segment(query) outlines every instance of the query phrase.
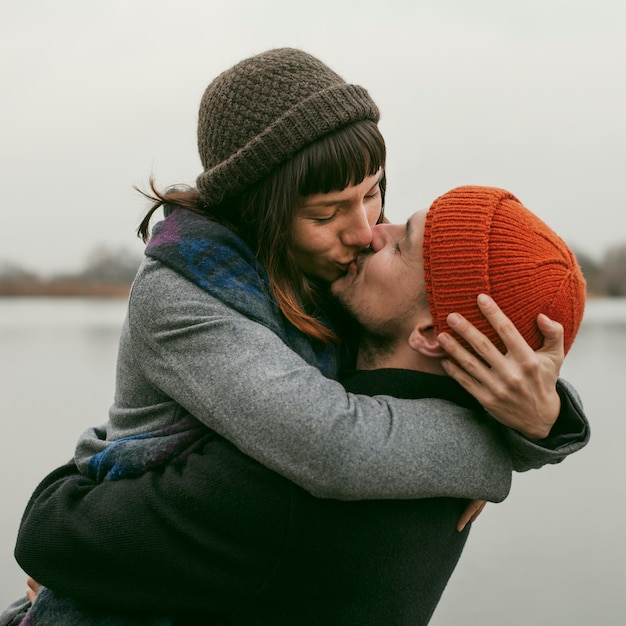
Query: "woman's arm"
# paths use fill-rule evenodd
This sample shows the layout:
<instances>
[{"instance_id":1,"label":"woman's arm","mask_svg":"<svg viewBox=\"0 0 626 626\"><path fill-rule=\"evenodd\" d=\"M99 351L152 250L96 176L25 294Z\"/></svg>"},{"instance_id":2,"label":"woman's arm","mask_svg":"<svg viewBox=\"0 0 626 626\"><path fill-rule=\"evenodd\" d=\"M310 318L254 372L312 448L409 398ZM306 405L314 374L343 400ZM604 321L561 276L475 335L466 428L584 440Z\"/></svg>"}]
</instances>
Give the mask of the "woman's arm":
<instances>
[{"instance_id":1,"label":"woman's arm","mask_svg":"<svg viewBox=\"0 0 626 626\"><path fill-rule=\"evenodd\" d=\"M521 472L540 468L545 465L559 463L571 454L579 450L587 444L590 438L590 428L584 413L581 400L575 389L565 380L559 379L556 386L557 392L560 398L561 406L559 417L553 425L548 437L539 441L532 441L513 429L504 429L504 434L511 451L514 471Z\"/></svg>"},{"instance_id":2,"label":"woman's arm","mask_svg":"<svg viewBox=\"0 0 626 626\"><path fill-rule=\"evenodd\" d=\"M497 429L485 420L476 420L471 412L440 400L404 400L348 394L338 382L327 379L315 368L308 365L268 329L235 312L177 274L155 263L149 266L134 287L130 302L129 325L134 367L139 368L151 387L160 391L248 455L317 496L343 499L414 498L436 496L467 497L501 501L510 489L511 456Z\"/></svg>"}]
</instances>

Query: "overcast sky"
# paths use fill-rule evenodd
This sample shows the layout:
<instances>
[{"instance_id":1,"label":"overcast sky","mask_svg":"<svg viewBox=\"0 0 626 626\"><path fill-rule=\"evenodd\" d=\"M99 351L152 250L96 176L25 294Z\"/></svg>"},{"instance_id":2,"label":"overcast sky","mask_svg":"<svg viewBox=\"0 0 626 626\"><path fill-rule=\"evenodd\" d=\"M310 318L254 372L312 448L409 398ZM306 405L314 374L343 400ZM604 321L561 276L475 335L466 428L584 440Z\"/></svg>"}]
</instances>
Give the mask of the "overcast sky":
<instances>
[{"instance_id":1,"label":"overcast sky","mask_svg":"<svg viewBox=\"0 0 626 626\"><path fill-rule=\"evenodd\" d=\"M195 140L197 109L202 92L215 75L245 57L273 47L296 46L317 55L350 82L365 85L382 110L381 127L388 143L388 216L400 222L451 188L465 183L507 187L576 248L600 259L606 248L626 242L626 3L621 0L376 0L320 0L304 3L287 0L30 0L0 4L0 163L3 219L0 231L0 261L11 261L35 271L50 272L78 269L97 246L143 249L134 232L146 206L131 186L144 185L152 173L159 184L193 183L200 170Z\"/></svg>"}]
</instances>

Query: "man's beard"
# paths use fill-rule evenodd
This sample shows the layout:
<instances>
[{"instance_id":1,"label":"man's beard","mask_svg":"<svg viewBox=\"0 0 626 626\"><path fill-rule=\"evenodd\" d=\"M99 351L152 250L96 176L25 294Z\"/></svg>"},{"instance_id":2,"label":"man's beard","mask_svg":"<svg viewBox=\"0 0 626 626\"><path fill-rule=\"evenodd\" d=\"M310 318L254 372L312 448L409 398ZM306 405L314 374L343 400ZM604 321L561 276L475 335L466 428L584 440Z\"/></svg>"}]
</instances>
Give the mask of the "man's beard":
<instances>
[{"instance_id":1,"label":"man's beard","mask_svg":"<svg viewBox=\"0 0 626 626\"><path fill-rule=\"evenodd\" d=\"M371 332L361 326L361 332L358 350L358 365L359 369L376 369L382 361L384 361L390 354L395 354L397 346L397 339L387 335Z\"/></svg>"},{"instance_id":2,"label":"man's beard","mask_svg":"<svg viewBox=\"0 0 626 626\"><path fill-rule=\"evenodd\" d=\"M358 358L361 369L366 367L370 369L374 368L376 363L382 358L388 355L394 348L395 342L394 338L387 332L388 328L388 324L381 324L379 328L375 327L373 321L367 317L369 316L361 311L358 312L352 309L350 298L345 296L345 292L334 293L336 301L344 312L349 316L351 323L355 326L353 335L358 342Z\"/></svg>"}]
</instances>

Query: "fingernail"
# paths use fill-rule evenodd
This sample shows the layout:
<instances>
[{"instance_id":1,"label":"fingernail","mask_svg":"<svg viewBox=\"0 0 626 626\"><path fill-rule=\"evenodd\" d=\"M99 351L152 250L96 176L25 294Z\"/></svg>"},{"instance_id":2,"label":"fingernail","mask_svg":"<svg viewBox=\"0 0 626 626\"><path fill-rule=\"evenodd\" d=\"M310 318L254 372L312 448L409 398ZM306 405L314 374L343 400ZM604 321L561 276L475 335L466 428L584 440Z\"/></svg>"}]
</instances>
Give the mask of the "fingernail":
<instances>
[{"instance_id":1,"label":"fingernail","mask_svg":"<svg viewBox=\"0 0 626 626\"><path fill-rule=\"evenodd\" d=\"M447 320L447 321L450 326L454 326L458 324L460 321L460 316L456 313L452 313L448 315Z\"/></svg>"},{"instance_id":2,"label":"fingernail","mask_svg":"<svg viewBox=\"0 0 626 626\"><path fill-rule=\"evenodd\" d=\"M542 318L544 324L552 326L554 325L554 321L546 315L542 313L541 313L537 316Z\"/></svg>"},{"instance_id":3,"label":"fingernail","mask_svg":"<svg viewBox=\"0 0 626 626\"><path fill-rule=\"evenodd\" d=\"M484 306L488 305L491 301L491 299L488 295L484 294L479 294L477 298L477 300L479 304Z\"/></svg>"}]
</instances>

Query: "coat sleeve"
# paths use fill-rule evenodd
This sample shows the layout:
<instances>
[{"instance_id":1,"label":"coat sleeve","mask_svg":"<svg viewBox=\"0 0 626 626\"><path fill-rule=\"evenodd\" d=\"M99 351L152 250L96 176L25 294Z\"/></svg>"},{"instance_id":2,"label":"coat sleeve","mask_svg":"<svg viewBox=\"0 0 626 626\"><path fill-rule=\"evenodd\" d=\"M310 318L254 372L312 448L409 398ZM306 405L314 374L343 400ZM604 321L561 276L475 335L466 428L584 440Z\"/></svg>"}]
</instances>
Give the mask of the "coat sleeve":
<instances>
[{"instance_id":1,"label":"coat sleeve","mask_svg":"<svg viewBox=\"0 0 626 626\"><path fill-rule=\"evenodd\" d=\"M129 314L130 350L148 385L161 391L166 399L180 406L249 456L317 496L341 499L419 498L437 496L466 497L500 501L508 494L511 478L511 456L498 427L468 410L442 400L402 400L384 396L372 397L347 393L339 382L328 379L293 352L272 331L234 311L163 266L153 266L132 289Z\"/></svg>"},{"instance_id":2,"label":"coat sleeve","mask_svg":"<svg viewBox=\"0 0 626 626\"><path fill-rule=\"evenodd\" d=\"M15 550L16 559L24 571L46 586L83 603L110 611L131 610L170 613L191 612L227 614L253 598L271 576L281 555L290 520L292 484L244 455L223 440L216 439L206 444L201 454L192 454L182 466L167 465L160 471L148 472L136 478L98 483L78 472L74 462L59 468L46 477L33 494L22 519Z\"/></svg>"}]
</instances>

